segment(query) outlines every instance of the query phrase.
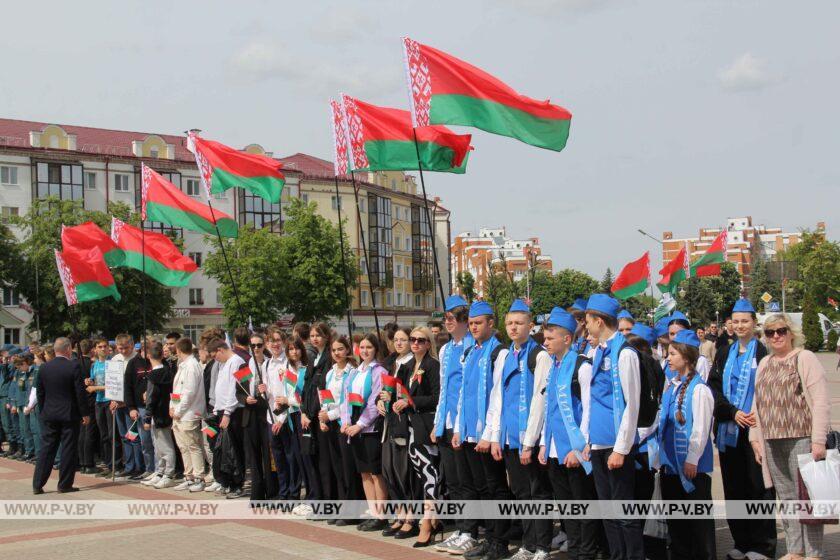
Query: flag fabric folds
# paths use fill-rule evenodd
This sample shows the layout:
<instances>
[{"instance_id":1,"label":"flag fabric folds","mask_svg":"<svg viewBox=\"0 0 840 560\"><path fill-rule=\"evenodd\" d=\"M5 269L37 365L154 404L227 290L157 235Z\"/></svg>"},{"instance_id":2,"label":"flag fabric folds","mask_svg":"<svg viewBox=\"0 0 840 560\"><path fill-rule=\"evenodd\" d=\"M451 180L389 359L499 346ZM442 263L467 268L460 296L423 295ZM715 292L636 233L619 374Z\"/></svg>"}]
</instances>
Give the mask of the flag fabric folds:
<instances>
[{"instance_id":1,"label":"flag fabric folds","mask_svg":"<svg viewBox=\"0 0 840 560\"><path fill-rule=\"evenodd\" d=\"M92 247L85 251L67 251L61 252L55 250L56 263L68 305L110 297L120 302L121 297L114 283L114 279L104 260L101 250L97 247Z\"/></svg>"},{"instance_id":2,"label":"flag fabric folds","mask_svg":"<svg viewBox=\"0 0 840 560\"><path fill-rule=\"evenodd\" d=\"M125 261L123 266L140 270L163 285L173 287L182 287L188 285L192 275L197 269L196 263L182 253L166 235L154 232L144 232L139 228L129 225L116 218L112 218L111 236L117 246L125 252Z\"/></svg>"},{"instance_id":3,"label":"flag fabric folds","mask_svg":"<svg viewBox=\"0 0 840 560\"><path fill-rule=\"evenodd\" d=\"M691 277L698 277L719 276L721 272L721 265L726 261L727 245L727 231L723 230L716 238L704 254L690 266Z\"/></svg>"},{"instance_id":4,"label":"flag fabric folds","mask_svg":"<svg viewBox=\"0 0 840 560\"><path fill-rule=\"evenodd\" d=\"M611 287L611 292L618 298L624 300L643 292L649 287L650 267L649 253L645 251L645 254L640 258L627 264L621 271L614 282Z\"/></svg>"},{"instance_id":5,"label":"flag fabric folds","mask_svg":"<svg viewBox=\"0 0 840 560\"><path fill-rule=\"evenodd\" d=\"M100 227L91 220L82 224L74 226L62 226L61 234L62 248L64 252L87 252L93 247L99 248L107 265L111 267L123 266L125 258L124 253Z\"/></svg>"},{"instance_id":6,"label":"flag fabric folds","mask_svg":"<svg viewBox=\"0 0 840 560\"><path fill-rule=\"evenodd\" d=\"M545 101L536 100L520 94L503 82L484 71L451 55L405 37L403 43L412 118L415 127L442 124L470 126L492 133L514 138L534 146L559 151L566 146L572 115L568 110Z\"/></svg>"},{"instance_id":7,"label":"flag fabric folds","mask_svg":"<svg viewBox=\"0 0 840 560\"><path fill-rule=\"evenodd\" d=\"M344 113L341 104L331 98L330 102L331 114L331 124L333 137L334 153L334 173L336 177L345 177L349 174L350 168L348 145L348 136L346 122L344 118Z\"/></svg>"},{"instance_id":8,"label":"flag fabric folds","mask_svg":"<svg viewBox=\"0 0 840 560\"><path fill-rule=\"evenodd\" d=\"M657 285L662 292L675 293L680 283L688 277L688 260L686 247L684 245L675 257L659 271L661 278Z\"/></svg>"}]
</instances>

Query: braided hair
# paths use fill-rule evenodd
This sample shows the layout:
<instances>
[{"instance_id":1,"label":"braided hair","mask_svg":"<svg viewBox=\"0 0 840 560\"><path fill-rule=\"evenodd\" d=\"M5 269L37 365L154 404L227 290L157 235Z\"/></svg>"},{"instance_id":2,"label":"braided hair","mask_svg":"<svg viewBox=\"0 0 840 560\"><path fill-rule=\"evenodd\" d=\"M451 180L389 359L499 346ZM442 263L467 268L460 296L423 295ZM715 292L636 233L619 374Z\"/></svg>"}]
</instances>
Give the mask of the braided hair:
<instances>
[{"instance_id":1,"label":"braided hair","mask_svg":"<svg viewBox=\"0 0 840 560\"><path fill-rule=\"evenodd\" d=\"M683 410L683 403L687 389L693 379L697 375L696 366L699 356L699 349L693 346L685 344L672 342L669 346L678 352L687 363L689 368L689 372L686 378L680 385L677 403L677 410L675 414L675 418L681 425L685 425L686 419Z\"/></svg>"}]
</instances>

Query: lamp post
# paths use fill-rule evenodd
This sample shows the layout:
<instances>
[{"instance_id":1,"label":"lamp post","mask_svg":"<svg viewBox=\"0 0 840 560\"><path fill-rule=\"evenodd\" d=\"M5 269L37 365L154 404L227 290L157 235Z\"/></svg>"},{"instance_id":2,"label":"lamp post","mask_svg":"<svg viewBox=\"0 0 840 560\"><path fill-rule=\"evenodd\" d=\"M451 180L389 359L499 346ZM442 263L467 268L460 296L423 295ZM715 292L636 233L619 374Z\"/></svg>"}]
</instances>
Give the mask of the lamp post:
<instances>
[{"instance_id":1,"label":"lamp post","mask_svg":"<svg viewBox=\"0 0 840 560\"><path fill-rule=\"evenodd\" d=\"M637 229L638 232L643 235L655 241L661 245L665 245L663 241L653 236L641 229Z\"/></svg>"}]
</instances>

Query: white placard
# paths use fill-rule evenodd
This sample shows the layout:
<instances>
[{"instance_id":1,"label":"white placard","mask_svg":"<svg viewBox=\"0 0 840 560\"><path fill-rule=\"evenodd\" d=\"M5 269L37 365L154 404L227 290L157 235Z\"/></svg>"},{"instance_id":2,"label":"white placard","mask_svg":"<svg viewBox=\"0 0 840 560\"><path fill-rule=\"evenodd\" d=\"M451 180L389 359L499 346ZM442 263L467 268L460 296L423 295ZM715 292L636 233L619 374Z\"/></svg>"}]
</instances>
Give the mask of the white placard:
<instances>
[{"instance_id":1,"label":"white placard","mask_svg":"<svg viewBox=\"0 0 840 560\"><path fill-rule=\"evenodd\" d=\"M124 370L125 362L116 360L110 360L106 366L105 381L105 398L109 400L120 401L124 401Z\"/></svg>"}]
</instances>

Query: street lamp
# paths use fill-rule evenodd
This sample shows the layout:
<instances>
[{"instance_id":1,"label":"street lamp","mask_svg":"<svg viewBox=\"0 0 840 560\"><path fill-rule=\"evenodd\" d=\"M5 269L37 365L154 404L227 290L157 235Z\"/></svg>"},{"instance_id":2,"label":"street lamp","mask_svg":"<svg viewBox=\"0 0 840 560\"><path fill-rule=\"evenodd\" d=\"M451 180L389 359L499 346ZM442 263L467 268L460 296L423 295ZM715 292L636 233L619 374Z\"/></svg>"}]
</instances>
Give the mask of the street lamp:
<instances>
[{"instance_id":1,"label":"street lamp","mask_svg":"<svg viewBox=\"0 0 840 560\"><path fill-rule=\"evenodd\" d=\"M663 241L653 236L641 229L637 229L638 232L643 235L647 237L652 239L658 243L662 245L664 245Z\"/></svg>"}]
</instances>

